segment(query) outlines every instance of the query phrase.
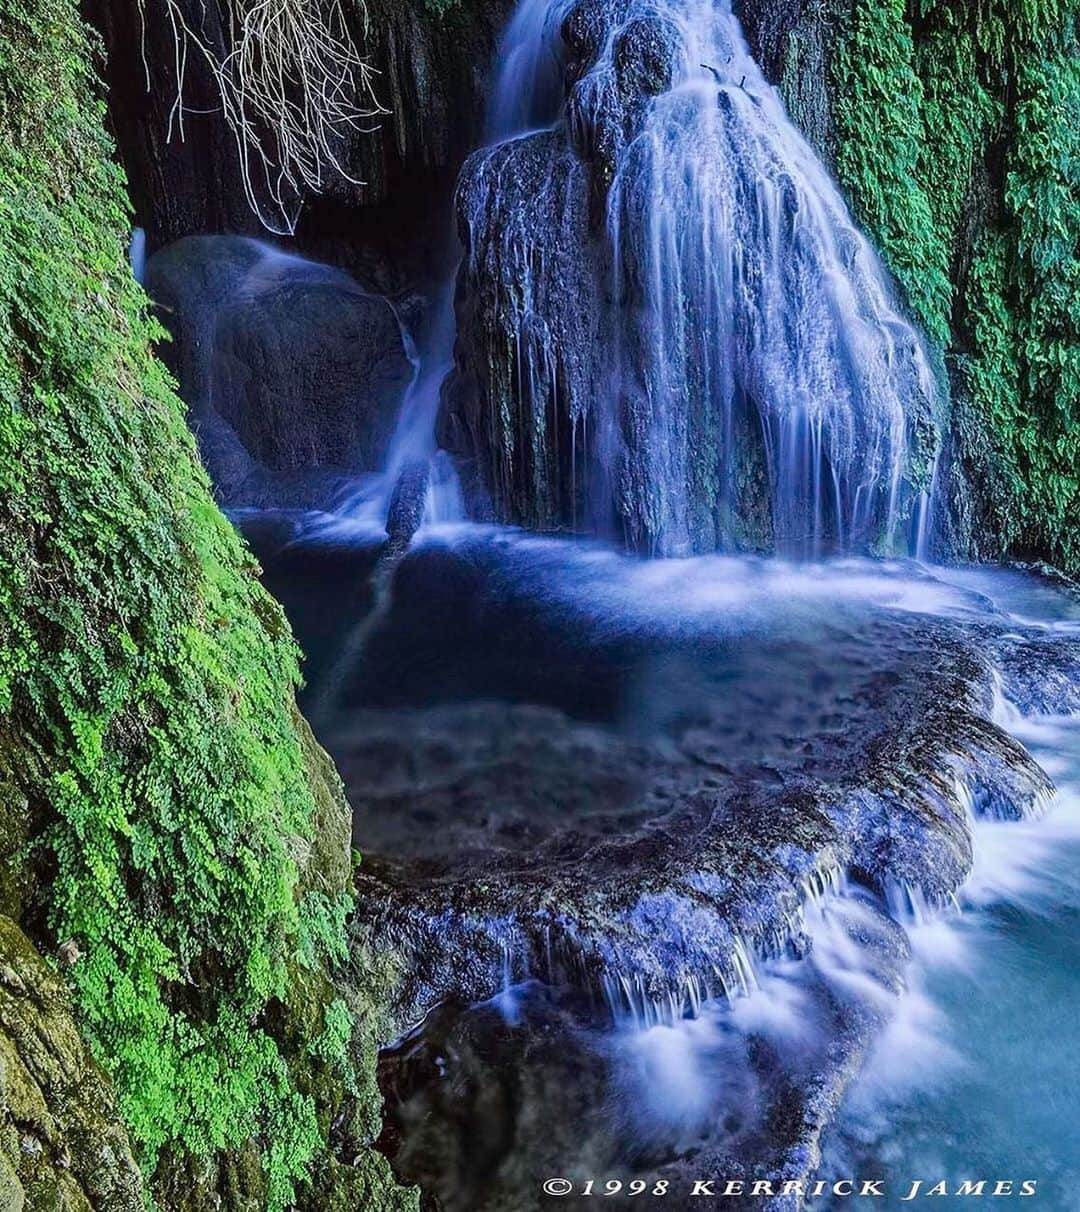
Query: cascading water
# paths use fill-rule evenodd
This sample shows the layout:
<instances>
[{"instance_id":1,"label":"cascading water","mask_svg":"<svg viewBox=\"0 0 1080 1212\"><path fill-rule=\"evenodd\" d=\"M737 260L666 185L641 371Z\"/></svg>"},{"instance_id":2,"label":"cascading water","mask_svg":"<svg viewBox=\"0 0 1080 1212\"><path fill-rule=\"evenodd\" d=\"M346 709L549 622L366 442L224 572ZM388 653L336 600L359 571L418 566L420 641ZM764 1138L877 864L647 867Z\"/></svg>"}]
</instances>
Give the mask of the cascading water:
<instances>
[{"instance_id":1,"label":"cascading water","mask_svg":"<svg viewBox=\"0 0 1080 1212\"><path fill-rule=\"evenodd\" d=\"M967 877L987 838L1013 838L1051 802L1051 781L994 712L1007 695L1032 714L1073 708L1080 632L996 608L985 586L954 584L943 571L854 558L817 563L714 554L714 547L772 547L801 558L841 551L929 550L935 477L934 380L924 347L826 173L751 59L729 4L699 0L523 0L505 36L486 128L491 141L463 170L459 199L465 249L456 284L434 308L382 471L344 505L356 531L295 536L262 561L270 586L289 605L308 659L304 709L336 760L357 813L352 960L385 955L381 1084L394 1171L452 1212L542 1207L542 1177L566 1173L579 1194L597 1173L633 1188L644 1172L683 1189L698 1175L761 1172L800 1190L816 1181L822 1135L876 1039L933 1007L918 970L920 938L972 903ZM699 559L643 561L609 547L482 525L413 532L464 515L461 476L472 507L537 526L611 530L633 548Z\"/></svg>"},{"instance_id":2,"label":"cascading water","mask_svg":"<svg viewBox=\"0 0 1080 1212\"><path fill-rule=\"evenodd\" d=\"M500 42L499 64L488 108L486 127L490 147L537 127L549 125L558 115L563 93L560 33L562 22L571 5L571 0L521 0Z\"/></svg>"},{"instance_id":3,"label":"cascading water","mask_svg":"<svg viewBox=\"0 0 1080 1212\"><path fill-rule=\"evenodd\" d=\"M456 469L448 454L437 447L436 431L442 385L453 368L455 339L454 282L443 283L433 306L433 318L422 347L410 346L415 369L413 381L405 397L383 473L340 502L336 511L351 518L382 525L391 509L395 493L405 474L418 469L417 480L425 485L421 521L429 525L460 520L466 513ZM558 23L567 0L553 6L550 0L523 0L502 41L501 66L487 111L486 126L493 147L544 116L550 121L558 107L560 82L557 51Z\"/></svg>"},{"instance_id":4,"label":"cascading water","mask_svg":"<svg viewBox=\"0 0 1080 1212\"><path fill-rule=\"evenodd\" d=\"M878 258L852 222L838 191L753 61L729 4L700 0L621 4L608 13L570 10L565 0L526 0L510 27L493 108L505 134L542 120L550 83L552 29L561 26L570 45L572 85L563 118L550 130L493 145L467 164L459 194L467 247L461 287L467 321L459 367L465 399L457 408L482 464L497 513L526 524L615 523L630 543L662 554L768 544L797 555L816 555L828 549L894 549L932 459L935 382L921 338L896 305Z\"/></svg>"},{"instance_id":5,"label":"cascading water","mask_svg":"<svg viewBox=\"0 0 1080 1212\"><path fill-rule=\"evenodd\" d=\"M1010 866L1018 839L1038 837L1053 786L1010 733L1026 735L1020 714L1076 710L1080 649L1076 604L1047 581L1012 573L1025 598L998 610L994 593L1011 576L1000 568L976 575L859 558L808 564L746 556L644 561L599 545L474 525L420 535L393 572L393 592L377 592L381 541L366 549L292 542L259 562L297 621L309 659L306 701L357 805L355 955L389 951L397 968L380 1071L393 1167L452 1212L542 1208L541 1181L556 1174L576 1184L669 1179L673 1196L704 1176L748 1173L816 1186L819 1144L840 1098L879 1037L890 1050L892 1070L908 1066L908 1046L942 1018L917 966L924 937L949 943L950 921L986 897L988 845ZM837 1177L879 1174L875 1141L856 1140L858 1165L837 1161ZM1022 1008L979 1035L1012 1056L1006 1028L1032 1020ZM950 1171L960 1170L978 1138L969 1131L949 1145ZM975 1124L985 1102L955 1092L956 1122ZM1058 742L1037 758L1065 785ZM366 586L363 644L355 644L358 593L346 585ZM973 998L968 977L955 995L990 1008L996 993ZM1040 1016L1048 1038L1062 994ZM936 1171L915 1164L891 1171L903 1177ZM361 658L337 676L349 646ZM478 1140L491 1164L474 1164ZM1062 1095L1062 1124L1076 1099Z\"/></svg>"},{"instance_id":6,"label":"cascading water","mask_svg":"<svg viewBox=\"0 0 1080 1212\"><path fill-rule=\"evenodd\" d=\"M618 386L646 422L644 470L659 510L661 543L682 547L690 542L689 497L695 436L718 443L716 490L721 520L732 514L738 453L733 447L734 414L743 400L751 401L760 419L771 491L773 531L778 547L816 554L827 538L842 548L895 541L900 488L907 469L906 417L912 401L934 389L917 333L897 312L876 255L854 227L834 185L750 57L729 6L694 0L687 8L667 5L663 15L678 29L682 58L675 86L657 98L642 129L623 151L610 194L608 216L619 296L634 299L633 328L619 344ZM610 409L603 417L602 453L615 480L638 463Z\"/></svg>"},{"instance_id":7,"label":"cascading water","mask_svg":"<svg viewBox=\"0 0 1080 1212\"><path fill-rule=\"evenodd\" d=\"M453 309L450 288L445 286L434 303L432 320L422 350L409 338L408 349L415 372L404 399L382 473L352 491L337 505L337 513L361 522L394 527L388 516L393 510L395 499L412 482L424 498L417 508L417 520L432 522L456 521L465 515L457 475L449 458L436 447L435 428L441 386L452 365L454 337Z\"/></svg>"}]
</instances>

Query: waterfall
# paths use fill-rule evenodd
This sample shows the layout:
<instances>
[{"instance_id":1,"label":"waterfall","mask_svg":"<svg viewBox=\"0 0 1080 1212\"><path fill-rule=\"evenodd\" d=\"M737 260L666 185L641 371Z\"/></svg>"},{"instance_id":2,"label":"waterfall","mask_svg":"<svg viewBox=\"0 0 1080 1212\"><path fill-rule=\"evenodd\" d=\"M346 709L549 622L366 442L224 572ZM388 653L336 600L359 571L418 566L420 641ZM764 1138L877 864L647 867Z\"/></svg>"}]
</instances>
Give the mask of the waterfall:
<instances>
[{"instance_id":1,"label":"waterfall","mask_svg":"<svg viewBox=\"0 0 1080 1212\"><path fill-rule=\"evenodd\" d=\"M145 282L146 260L146 230L137 226L132 229L129 245L129 262L134 279L141 284Z\"/></svg>"},{"instance_id":2,"label":"waterfall","mask_svg":"<svg viewBox=\"0 0 1080 1212\"><path fill-rule=\"evenodd\" d=\"M529 130L550 125L558 116L562 100L561 24L571 6L571 0L520 0L500 42L498 56L499 64L488 108L486 127L490 147Z\"/></svg>"},{"instance_id":3,"label":"waterfall","mask_svg":"<svg viewBox=\"0 0 1080 1212\"><path fill-rule=\"evenodd\" d=\"M467 251L461 283L470 328L458 338L462 390L480 389L458 406L499 515L528 524L614 526L631 545L661 554L768 545L792 555L815 556L834 550L896 550L911 536L925 548L929 503L911 518L933 457L935 383L921 336L901 312L876 254L851 220L840 193L752 59L728 0L629 0L600 12L562 0L524 0L508 29L489 127L505 137L468 161L458 194ZM568 97L562 116L549 131L534 130L550 113L555 29L569 41Z\"/></svg>"},{"instance_id":4,"label":"waterfall","mask_svg":"<svg viewBox=\"0 0 1080 1212\"><path fill-rule=\"evenodd\" d=\"M337 508L338 514L394 530L393 507L412 484L424 496L414 519L419 522L456 521L465 515L457 475L449 458L437 448L435 433L441 386L452 365L454 340L452 293L450 284L444 284L433 305L433 314L422 349L402 327L402 332L414 371L393 433L383 472L347 495Z\"/></svg>"},{"instance_id":5,"label":"waterfall","mask_svg":"<svg viewBox=\"0 0 1080 1212\"><path fill-rule=\"evenodd\" d=\"M420 478L424 484L423 523L453 522L465 517L465 505L458 476L451 458L438 448L435 435L442 385L453 368L456 331L454 315L454 277L442 284L433 305L433 316L422 349L409 340L409 352L415 368L412 382L404 400L383 473L341 502L338 511L349 517L382 524L391 510L395 490L410 469L426 468ZM500 65L484 123L492 147L545 117L549 122L556 116L562 92L558 51L558 25L569 0L522 0L500 44Z\"/></svg>"}]
</instances>

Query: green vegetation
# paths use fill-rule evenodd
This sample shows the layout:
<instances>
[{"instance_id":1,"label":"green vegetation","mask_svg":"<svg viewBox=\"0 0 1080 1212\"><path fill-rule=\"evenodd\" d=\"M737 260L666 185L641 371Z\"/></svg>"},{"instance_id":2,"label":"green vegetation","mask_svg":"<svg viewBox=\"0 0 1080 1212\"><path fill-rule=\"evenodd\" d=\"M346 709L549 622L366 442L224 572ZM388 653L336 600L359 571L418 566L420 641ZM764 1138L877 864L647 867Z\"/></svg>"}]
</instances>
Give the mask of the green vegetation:
<instances>
[{"instance_id":1,"label":"green vegetation","mask_svg":"<svg viewBox=\"0 0 1080 1212\"><path fill-rule=\"evenodd\" d=\"M251 557L212 501L177 399L150 346L161 335L126 264L127 207L123 177L113 159L87 39L73 0L0 0L0 777L7 801L0 817L1 890L44 951L71 940L70 978L82 1029L116 1087L118 1104L149 1176L162 1159L206 1160L231 1150L261 1157L261 1183L269 1209L285 1208L325 1142L327 1110L316 1091L357 1084L349 1047L354 1017L326 976L343 957L349 881L348 820L336 777L294 712L297 651L280 611L257 583ZM319 836L328 812L338 813L337 834Z\"/></svg>"},{"instance_id":2,"label":"green vegetation","mask_svg":"<svg viewBox=\"0 0 1080 1212\"><path fill-rule=\"evenodd\" d=\"M923 90L916 71L913 34L905 19L904 0L857 0L834 57L837 135L837 173L852 196L856 219L876 237L879 247L933 340L947 344L950 285L946 250L939 239L930 198L918 172L925 138L922 114Z\"/></svg>"},{"instance_id":3,"label":"green vegetation","mask_svg":"<svg viewBox=\"0 0 1080 1212\"><path fill-rule=\"evenodd\" d=\"M1071 571L1080 569L1080 7L1076 0L917 0L853 0L841 6L832 69L837 171L859 220L874 237L938 351L951 353L959 411L985 438L986 458L966 468L987 513L975 548L981 553L1049 557Z\"/></svg>"}]
</instances>

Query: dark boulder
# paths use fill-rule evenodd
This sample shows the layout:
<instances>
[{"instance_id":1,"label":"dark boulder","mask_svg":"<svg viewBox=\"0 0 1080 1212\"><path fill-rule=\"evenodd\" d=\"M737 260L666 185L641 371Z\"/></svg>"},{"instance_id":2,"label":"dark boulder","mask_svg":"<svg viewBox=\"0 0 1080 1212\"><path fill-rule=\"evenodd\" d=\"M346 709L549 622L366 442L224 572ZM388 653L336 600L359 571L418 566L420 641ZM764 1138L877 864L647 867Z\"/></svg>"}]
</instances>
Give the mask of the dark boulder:
<instances>
[{"instance_id":1,"label":"dark boulder","mask_svg":"<svg viewBox=\"0 0 1080 1212\"><path fill-rule=\"evenodd\" d=\"M277 471L330 466L373 471L381 466L400 404L413 373L397 318L387 300L365 292L346 276L294 258L274 257L260 262L223 307L217 318L213 356L213 403L216 411L234 428L246 448L262 466Z\"/></svg>"},{"instance_id":2,"label":"dark boulder","mask_svg":"<svg viewBox=\"0 0 1080 1212\"><path fill-rule=\"evenodd\" d=\"M678 32L671 21L654 15L632 19L618 34L614 54L614 61L621 92L629 99L660 94L671 87L675 62L680 49Z\"/></svg>"},{"instance_id":3,"label":"dark boulder","mask_svg":"<svg viewBox=\"0 0 1080 1212\"><path fill-rule=\"evenodd\" d=\"M380 469L413 368L396 314L385 298L368 293L343 272L281 253L252 239L203 235L178 241L149 258L145 283L174 339L163 351L177 377L201 453L221 501L230 506L310 507L328 504L351 474Z\"/></svg>"},{"instance_id":4,"label":"dark boulder","mask_svg":"<svg viewBox=\"0 0 1080 1212\"><path fill-rule=\"evenodd\" d=\"M212 347L217 313L263 256L261 246L247 237L202 235L180 240L157 252L147 262L144 283L172 337L172 341L161 350L162 356L182 386L185 402L192 411L199 411L210 404Z\"/></svg>"},{"instance_id":5,"label":"dark boulder","mask_svg":"<svg viewBox=\"0 0 1080 1212\"><path fill-rule=\"evenodd\" d=\"M565 131L558 129L513 140L476 154L464 165L458 195L459 228L465 252L459 273L456 304L458 337L455 372L446 386L439 426L439 442L461 460L471 510L542 529L556 527L572 515L583 492L587 405L602 390L591 354L600 341L606 313L598 291L600 246L590 226L590 171L570 146ZM541 265L545 273L529 273L529 267Z\"/></svg>"}]
</instances>

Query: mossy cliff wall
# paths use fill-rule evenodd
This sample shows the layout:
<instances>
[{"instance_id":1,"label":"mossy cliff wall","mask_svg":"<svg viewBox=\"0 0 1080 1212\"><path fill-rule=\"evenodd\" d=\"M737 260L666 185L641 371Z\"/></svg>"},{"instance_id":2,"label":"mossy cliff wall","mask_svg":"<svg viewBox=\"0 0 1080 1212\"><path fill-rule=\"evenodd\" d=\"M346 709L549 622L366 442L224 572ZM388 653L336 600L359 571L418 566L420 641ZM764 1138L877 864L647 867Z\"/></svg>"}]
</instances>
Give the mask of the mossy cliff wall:
<instances>
[{"instance_id":1,"label":"mossy cliff wall","mask_svg":"<svg viewBox=\"0 0 1080 1212\"><path fill-rule=\"evenodd\" d=\"M956 553L970 558L1045 557L1074 572L1080 567L1080 6L1076 0L790 0L743 0L743 15L759 55L784 92L790 111L835 170L860 224L873 237L948 368L953 407L940 488L950 503Z\"/></svg>"},{"instance_id":2,"label":"mossy cliff wall","mask_svg":"<svg viewBox=\"0 0 1080 1212\"><path fill-rule=\"evenodd\" d=\"M297 653L281 612L259 586L251 557L212 501L176 396L150 346L160 335L126 264L127 207L124 182L104 130L95 56L72 0L0 1L0 913L16 921L0 929L0 1047L7 1084L53 1048L57 1079L43 1091L55 1128L37 1133L35 1173L0 1162L0 1182L13 1183L10 1206L45 1207L33 1183L65 1183L94 1148L111 1148L118 1185L111 1195L79 1187L93 1208L128 1208L140 1201L124 1159L128 1137L159 1208L333 1207L340 1198L370 1209L412 1207L412 1196L393 1189L384 1162L351 1140L345 1167L326 1150L331 1118L346 1097L360 1103L359 1123L372 1124L370 1057L362 1048L364 1009L356 995L335 986L350 898L349 816L336 775L294 709ZM5 1011L21 981L23 1018ZM57 990L55 969L71 991L73 1011ZM100 1070L79 1052L75 1022ZM111 1116L110 1081L127 1136ZM0 1155L8 1155L5 1121L0 1122ZM32 993L49 1002L36 1013Z\"/></svg>"}]
</instances>

